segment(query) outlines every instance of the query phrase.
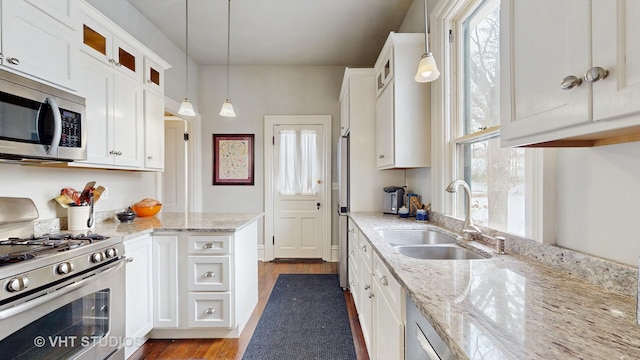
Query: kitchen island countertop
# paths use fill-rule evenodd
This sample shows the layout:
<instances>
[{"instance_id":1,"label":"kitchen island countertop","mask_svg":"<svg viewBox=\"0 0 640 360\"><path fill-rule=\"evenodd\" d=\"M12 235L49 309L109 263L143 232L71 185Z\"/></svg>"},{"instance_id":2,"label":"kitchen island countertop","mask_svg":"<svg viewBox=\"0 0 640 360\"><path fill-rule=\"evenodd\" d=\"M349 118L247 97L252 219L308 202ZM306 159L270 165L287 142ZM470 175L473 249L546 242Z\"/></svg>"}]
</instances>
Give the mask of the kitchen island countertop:
<instances>
[{"instance_id":1,"label":"kitchen island countertop","mask_svg":"<svg viewBox=\"0 0 640 360\"><path fill-rule=\"evenodd\" d=\"M236 232L262 217L264 213L170 213L161 212L155 216L149 217L137 217L131 223L120 222L114 218L103 222L97 223L93 232L113 236L122 236L123 240L154 232L162 231L207 232Z\"/></svg>"},{"instance_id":2,"label":"kitchen island countertop","mask_svg":"<svg viewBox=\"0 0 640 360\"><path fill-rule=\"evenodd\" d=\"M640 330L636 317L636 299L607 290L524 257L515 255L493 255L490 259L476 260L423 260L400 255L377 231L386 228L421 229L438 227L430 223L408 219L401 219L396 216L362 212L349 214L400 283L421 312L456 356L462 359L640 359ZM490 248L479 244L482 250L491 252Z\"/></svg>"}]
</instances>

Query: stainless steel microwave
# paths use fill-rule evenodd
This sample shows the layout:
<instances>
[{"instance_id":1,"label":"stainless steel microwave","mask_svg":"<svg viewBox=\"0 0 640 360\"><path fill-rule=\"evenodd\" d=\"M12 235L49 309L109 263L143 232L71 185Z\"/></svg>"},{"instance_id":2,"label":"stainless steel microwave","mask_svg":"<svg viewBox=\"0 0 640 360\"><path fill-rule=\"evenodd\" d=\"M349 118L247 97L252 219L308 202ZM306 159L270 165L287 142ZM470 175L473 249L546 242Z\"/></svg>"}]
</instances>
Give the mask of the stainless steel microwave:
<instances>
[{"instance_id":1,"label":"stainless steel microwave","mask_svg":"<svg viewBox=\"0 0 640 360\"><path fill-rule=\"evenodd\" d=\"M76 95L4 70L0 70L0 158L14 160L30 159L64 161L86 160L86 148L85 99Z\"/></svg>"}]
</instances>

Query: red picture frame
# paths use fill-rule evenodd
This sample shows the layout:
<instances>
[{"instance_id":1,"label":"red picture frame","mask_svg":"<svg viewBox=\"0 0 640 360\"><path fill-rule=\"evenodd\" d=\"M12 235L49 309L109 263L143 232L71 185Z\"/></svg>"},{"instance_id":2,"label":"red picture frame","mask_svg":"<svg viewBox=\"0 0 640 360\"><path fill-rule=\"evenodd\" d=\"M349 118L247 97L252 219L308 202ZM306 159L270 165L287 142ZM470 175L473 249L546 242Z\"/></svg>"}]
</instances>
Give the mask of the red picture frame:
<instances>
[{"instance_id":1,"label":"red picture frame","mask_svg":"<svg viewBox=\"0 0 640 360\"><path fill-rule=\"evenodd\" d=\"M254 134L213 134L213 185L254 185L254 156L255 152L254 145Z\"/></svg>"}]
</instances>

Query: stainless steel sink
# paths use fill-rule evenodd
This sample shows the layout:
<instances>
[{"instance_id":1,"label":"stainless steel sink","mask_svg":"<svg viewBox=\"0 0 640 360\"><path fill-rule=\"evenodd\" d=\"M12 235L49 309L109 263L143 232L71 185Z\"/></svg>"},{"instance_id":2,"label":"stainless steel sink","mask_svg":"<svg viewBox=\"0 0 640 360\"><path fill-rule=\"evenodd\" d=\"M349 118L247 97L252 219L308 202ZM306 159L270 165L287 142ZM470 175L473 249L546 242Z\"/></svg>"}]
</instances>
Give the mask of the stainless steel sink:
<instances>
[{"instance_id":1,"label":"stainless steel sink","mask_svg":"<svg viewBox=\"0 0 640 360\"><path fill-rule=\"evenodd\" d=\"M434 260L464 260L485 259L484 257L458 245L410 245L406 246L396 246L396 248L399 253L412 258Z\"/></svg>"},{"instance_id":2,"label":"stainless steel sink","mask_svg":"<svg viewBox=\"0 0 640 360\"><path fill-rule=\"evenodd\" d=\"M396 229L379 230L380 235L393 246L405 245L436 244L455 244L457 240L454 236L450 236L443 233L431 230L425 230L415 229L411 230L407 229L406 230Z\"/></svg>"}]
</instances>

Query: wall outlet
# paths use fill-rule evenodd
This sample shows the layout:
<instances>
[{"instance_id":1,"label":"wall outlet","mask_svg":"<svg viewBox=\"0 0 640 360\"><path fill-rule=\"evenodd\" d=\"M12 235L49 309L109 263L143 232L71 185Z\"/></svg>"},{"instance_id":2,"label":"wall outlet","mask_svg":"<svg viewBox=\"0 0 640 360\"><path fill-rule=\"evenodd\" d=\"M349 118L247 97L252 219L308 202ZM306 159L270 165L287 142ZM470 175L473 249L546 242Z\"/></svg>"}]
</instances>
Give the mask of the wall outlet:
<instances>
[{"instance_id":1,"label":"wall outlet","mask_svg":"<svg viewBox=\"0 0 640 360\"><path fill-rule=\"evenodd\" d=\"M105 187L105 190L103 192L100 196L101 199L109 199L109 187Z\"/></svg>"}]
</instances>

